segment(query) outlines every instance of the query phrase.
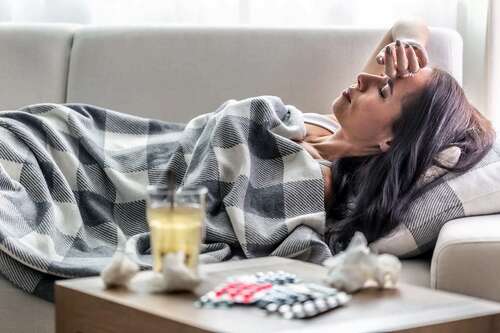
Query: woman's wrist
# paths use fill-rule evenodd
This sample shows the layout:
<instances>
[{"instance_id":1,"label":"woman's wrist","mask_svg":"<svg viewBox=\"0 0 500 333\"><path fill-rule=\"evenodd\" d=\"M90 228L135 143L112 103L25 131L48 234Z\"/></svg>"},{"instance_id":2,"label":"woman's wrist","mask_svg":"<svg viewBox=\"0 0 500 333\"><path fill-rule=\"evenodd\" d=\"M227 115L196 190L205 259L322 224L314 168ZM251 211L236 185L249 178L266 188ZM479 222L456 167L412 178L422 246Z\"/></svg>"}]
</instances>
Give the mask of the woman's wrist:
<instances>
[{"instance_id":1,"label":"woman's wrist","mask_svg":"<svg viewBox=\"0 0 500 333\"><path fill-rule=\"evenodd\" d=\"M429 29L427 25L423 21L417 20L406 20L402 21L399 21L394 24L391 29L391 33L393 41L398 39L402 41L415 42L426 48L427 43L429 34Z\"/></svg>"}]
</instances>

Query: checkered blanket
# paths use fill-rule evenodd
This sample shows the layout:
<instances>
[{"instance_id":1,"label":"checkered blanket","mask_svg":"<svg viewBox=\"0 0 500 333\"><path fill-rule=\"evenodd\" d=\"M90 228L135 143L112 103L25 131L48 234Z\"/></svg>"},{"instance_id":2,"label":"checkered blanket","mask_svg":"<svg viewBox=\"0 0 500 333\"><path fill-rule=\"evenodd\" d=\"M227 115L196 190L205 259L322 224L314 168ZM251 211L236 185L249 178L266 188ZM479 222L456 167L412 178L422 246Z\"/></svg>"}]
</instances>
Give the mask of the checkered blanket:
<instances>
[{"instance_id":1,"label":"checkered blanket","mask_svg":"<svg viewBox=\"0 0 500 333\"><path fill-rule=\"evenodd\" d=\"M84 104L39 104L0 113L0 272L20 288L51 300L53 279L97 275L118 249L125 251L145 268L150 265L148 228L145 216L146 185L167 183L166 170L175 170L178 185L204 185L209 189L206 223L206 235L202 250L202 261L207 262L272 255L292 257L319 263L332 254L321 238L325 225L324 186L320 166L293 140L303 138L305 131L301 112L292 106L284 105L278 97L264 96L240 101L229 100L215 111L196 117L186 125L139 118Z\"/></svg>"}]
</instances>

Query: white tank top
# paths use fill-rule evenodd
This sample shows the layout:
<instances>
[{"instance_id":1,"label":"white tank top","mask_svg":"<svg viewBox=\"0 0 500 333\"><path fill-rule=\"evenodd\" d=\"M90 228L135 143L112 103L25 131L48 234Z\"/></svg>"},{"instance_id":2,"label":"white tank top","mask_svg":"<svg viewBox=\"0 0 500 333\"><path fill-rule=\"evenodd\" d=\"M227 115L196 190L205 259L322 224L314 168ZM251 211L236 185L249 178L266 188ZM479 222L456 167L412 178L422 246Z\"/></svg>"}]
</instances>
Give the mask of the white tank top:
<instances>
[{"instance_id":1,"label":"white tank top","mask_svg":"<svg viewBox=\"0 0 500 333\"><path fill-rule=\"evenodd\" d=\"M303 116L304 122L322 127L334 133L341 127L329 117L328 116L315 113L303 113Z\"/></svg>"},{"instance_id":2,"label":"white tank top","mask_svg":"<svg viewBox=\"0 0 500 333\"><path fill-rule=\"evenodd\" d=\"M333 133L334 133L341 127L329 117L328 116L315 113L303 113L304 124L305 123L307 123L319 126L324 128L328 130ZM318 160L319 163L326 166L330 167L332 162L328 160Z\"/></svg>"}]
</instances>

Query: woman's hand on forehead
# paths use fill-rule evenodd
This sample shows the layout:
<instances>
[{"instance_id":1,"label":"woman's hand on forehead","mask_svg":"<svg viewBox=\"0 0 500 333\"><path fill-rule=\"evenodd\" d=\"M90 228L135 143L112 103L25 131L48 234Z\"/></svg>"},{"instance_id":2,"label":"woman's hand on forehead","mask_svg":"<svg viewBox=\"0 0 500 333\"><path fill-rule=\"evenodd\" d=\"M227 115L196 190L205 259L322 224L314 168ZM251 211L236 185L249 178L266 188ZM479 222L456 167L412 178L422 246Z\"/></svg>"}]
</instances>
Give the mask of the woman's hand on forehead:
<instances>
[{"instance_id":1,"label":"woman's hand on forehead","mask_svg":"<svg viewBox=\"0 0 500 333\"><path fill-rule=\"evenodd\" d=\"M401 78L405 78L413 75L428 64L428 56L425 48L416 42L405 40L406 41L396 40L396 41L385 46L379 53L376 58L377 63L384 65L384 74L392 79Z\"/></svg>"}]
</instances>

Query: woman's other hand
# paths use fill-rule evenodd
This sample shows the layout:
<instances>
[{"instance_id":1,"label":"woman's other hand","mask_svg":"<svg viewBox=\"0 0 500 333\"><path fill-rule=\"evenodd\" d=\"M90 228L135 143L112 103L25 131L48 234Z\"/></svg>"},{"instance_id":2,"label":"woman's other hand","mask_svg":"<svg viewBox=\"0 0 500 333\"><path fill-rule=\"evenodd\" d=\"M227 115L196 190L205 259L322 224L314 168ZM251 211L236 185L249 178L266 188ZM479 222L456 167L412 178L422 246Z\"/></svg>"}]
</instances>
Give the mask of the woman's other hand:
<instances>
[{"instance_id":1,"label":"woman's other hand","mask_svg":"<svg viewBox=\"0 0 500 333\"><path fill-rule=\"evenodd\" d=\"M377 64L384 65L384 71L386 75L394 79L397 78L404 78L412 75L418 72L422 68L427 66L428 62L428 56L424 47L417 42L410 40L399 40L399 39L387 45L382 49L376 57Z\"/></svg>"}]
</instances>

